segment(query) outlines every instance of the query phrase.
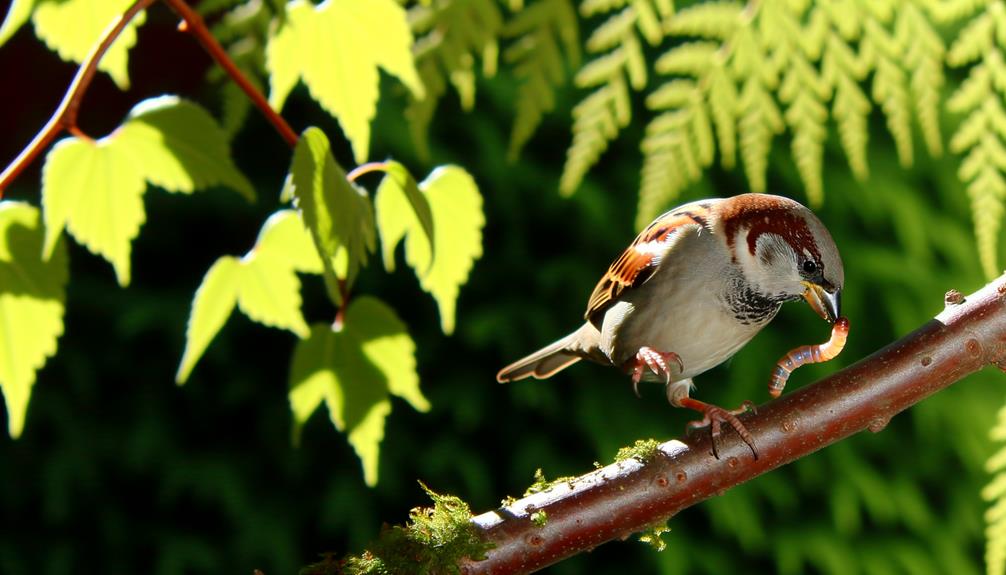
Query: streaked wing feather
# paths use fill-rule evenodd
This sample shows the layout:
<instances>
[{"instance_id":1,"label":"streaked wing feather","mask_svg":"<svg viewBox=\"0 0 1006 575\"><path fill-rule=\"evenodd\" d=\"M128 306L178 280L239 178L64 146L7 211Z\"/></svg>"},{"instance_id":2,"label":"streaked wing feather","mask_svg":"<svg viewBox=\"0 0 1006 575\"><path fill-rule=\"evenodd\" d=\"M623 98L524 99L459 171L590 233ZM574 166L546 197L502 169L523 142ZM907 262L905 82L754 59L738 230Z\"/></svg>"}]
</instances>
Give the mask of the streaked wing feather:
<instances>
[{"instance_id":1,"label":"streaked wing feather","mask_svg":"<svg viewBox=\"0 0 1006 575\"><path fill-rule=\"evenodd\" d=\"M635 288L645 283L659 266L660 260L667 248L667 243L679 234L691 230L695 231L708 227L708 205L696 203L686 205L661 215L638 235L632 243L609 267L607 272L597 285L590 296L584 318L589 321L596 324L605 310L617 301L627 290Z\"/></svg>"}]
</instances>

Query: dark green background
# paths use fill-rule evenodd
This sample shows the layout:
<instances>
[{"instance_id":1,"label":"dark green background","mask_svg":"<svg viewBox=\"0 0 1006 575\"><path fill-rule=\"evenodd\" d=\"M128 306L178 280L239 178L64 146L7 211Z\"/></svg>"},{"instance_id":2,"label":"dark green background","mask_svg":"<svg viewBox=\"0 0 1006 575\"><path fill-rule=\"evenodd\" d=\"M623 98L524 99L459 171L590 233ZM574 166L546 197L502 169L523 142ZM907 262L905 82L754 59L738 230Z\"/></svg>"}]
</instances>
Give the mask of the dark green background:
<instances>
[{"instance_id":1,"label":"dark green background","mask_svg":"<svg viewBox=\"0 0 1006 575\"><path fill-rule=\"evenodd\" d=\"M59 352L39 374L21 439L0 438L0 574L78 573L293 573L325 551L359 551L384 523L404 522L410 508L428 503L416 480L469 501L476 513L494 508L506 495L521 495L539 466L548 477L583 473L638 438L679 436L693 414L668 407L659 386L644 386L642 400L634 398L624 374L580 364L549 381L495 385L498 367L576 328L590 290L607 265L633 237L644 108L572 199L560 199L556 190L569 135L569 109L582 94L570 88L517 163L505 162L516 85L507 75L480 84L476 112L464 114L452 94L443 101L430 132L434 163L458 163L475 175L485 202L484 253L459 299L457 332L443 336L434 304L405 265L389 276L374 258L355 289L387 301L407 323L417 343L419 374L434 409L422 415L395 398L382 445L379 486L365 487L358 459L322 411L311 418L299 449L291 447L286 378L295 337L233 316L182 389L173 384L192 295L209 265L220 255L245 253L268 214L274 211L291 152L260 116L253 114L235 142L236 162L256 184L260 202L250 206L232 192L218 189L186 197L151 188L146 195L147 222L133 245L133 284L120 290L108 264L71 243L72 276ZM1003 398L1002 376L987 370L896 417L882 433L857 436L674 517L662 554L634 541L611 543L553 568L548 573L981 573L984 461L995 447L986 437ZM847 349L835 362L801 369L789 383L793 389L864 356L937 314L947 288L969 292L981 286L966 194L955 176L957 158L933 160L917 145L915 168L900 168L881 116L875 111L869 154L871 179L855 183L833 136L826 155L826 203L816 211L835 236L846 263L845 308L852 330ZM213 93L201 82L209 62L192 40L176 32L166 9L156 7L130 59L134 88L122 95L102 76L82 106L81 126L96 137L112 129L136 101L165 92L180 93L217 110ZM4 87L0 118L0 163L12 158L54 109L74 69L46 51L25 27L0 53ZM766 330L726 365L697 378L698 398L728 406L767 399L765 383L775 360L791 347L825 340L829 328L803 304L790 304ZM433 166L418 161L401 117L401 88L385 77L371 157L400 159L420 177ZM344 166L352 165L337 125L298 89L283 112L296 130L318 124L333 138ZM769 190L805 201L785 140L779 138L770 165ZM741 171L715 171L681 201L748 191ZM307 320L329 322L334 312L317 278L304 278ZM39 204L39 163L19 179L10 196Z\"/></svg>"}]
</instances>

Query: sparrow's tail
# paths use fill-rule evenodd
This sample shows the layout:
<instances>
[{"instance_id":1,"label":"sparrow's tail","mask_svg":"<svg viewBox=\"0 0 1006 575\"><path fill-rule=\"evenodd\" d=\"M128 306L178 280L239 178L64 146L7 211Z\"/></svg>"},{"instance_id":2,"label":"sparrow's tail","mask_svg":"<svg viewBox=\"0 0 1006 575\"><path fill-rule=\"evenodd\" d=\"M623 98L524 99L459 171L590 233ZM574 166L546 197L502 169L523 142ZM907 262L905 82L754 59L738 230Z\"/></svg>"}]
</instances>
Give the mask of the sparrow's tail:
<instances>
[{"instance_id":1,"label":"sparrow's tail","mask_svg":"<svg viewBox=\"0 0 1006 575\"><path fill-rule=\"evenodd\" d=\"M497 375L497 381L501 383L523 379L532 376L537 379L547 378L578 361L582 358L581 353L577 353L583 346L583 336L582 332L586 329L593 330L593 326L586 323L584 327L549 345L503 368Z\"/></svg>"}]
</instances>

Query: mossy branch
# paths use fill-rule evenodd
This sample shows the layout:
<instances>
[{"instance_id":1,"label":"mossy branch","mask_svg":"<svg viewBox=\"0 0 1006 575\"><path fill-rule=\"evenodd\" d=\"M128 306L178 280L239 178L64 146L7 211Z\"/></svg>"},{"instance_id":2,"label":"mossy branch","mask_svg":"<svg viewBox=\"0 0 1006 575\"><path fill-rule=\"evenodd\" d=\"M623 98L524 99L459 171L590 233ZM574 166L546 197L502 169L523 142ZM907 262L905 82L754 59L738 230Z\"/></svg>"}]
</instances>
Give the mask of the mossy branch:
<instances>
[{"instance_id":1,"label":"mossy branch","mask_svg":"<svg viewBox=\"0 0 1006 575\"><path fill-rule=\"evenodd\" d=\"M648 458L632 456L577 478L566 478L546 489L471 519L486 541L494 545L482 561L464 560L460 571L469 575L529 573L606 542L652 528L686 508L865 429L879 433L895 415L932 394L991 364L1006 368L1006 274L958 303L950 303L942 313L915 331L840 372L758 408L758 413L742 416L758 447L759 458L754 460L748 447L732 432L718 440L719 459L712 458L709 433L698 433L659 445ZM543 526L532 518L538 512L548 519Z\"/></svg>"}]
</instances>

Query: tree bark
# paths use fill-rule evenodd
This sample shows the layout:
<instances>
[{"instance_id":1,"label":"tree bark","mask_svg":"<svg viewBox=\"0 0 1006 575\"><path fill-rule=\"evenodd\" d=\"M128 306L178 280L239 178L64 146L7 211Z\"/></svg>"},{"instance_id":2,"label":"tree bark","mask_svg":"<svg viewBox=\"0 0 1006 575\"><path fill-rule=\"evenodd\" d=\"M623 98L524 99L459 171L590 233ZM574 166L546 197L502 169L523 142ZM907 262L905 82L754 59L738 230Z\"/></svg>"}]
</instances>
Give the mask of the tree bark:
<instances>
[{"instance_id":1,"label":"tree bark","mask_svg":"<svg viewBox=\"0 0 1006 575\"><path fill-rule=\"evenodd\" d=\"M493 546L484 560L462 562L463 574L527 574L606 542L623 538L673 517L678 512L755 477L865 429L879 433L894 415L991 363L1006 370L1006 274L964 299L957 292L948 292L944 311L915 331L841 371L757 408L757 414L745 414L741 419L754 438L759 453L758 459L728 425L717 442L720 458L712 457L709 433L697 433L664 443L646 463L631 458L555 485L546 490L473 518L472 523Z\"/></svg>"}]
</instances>

